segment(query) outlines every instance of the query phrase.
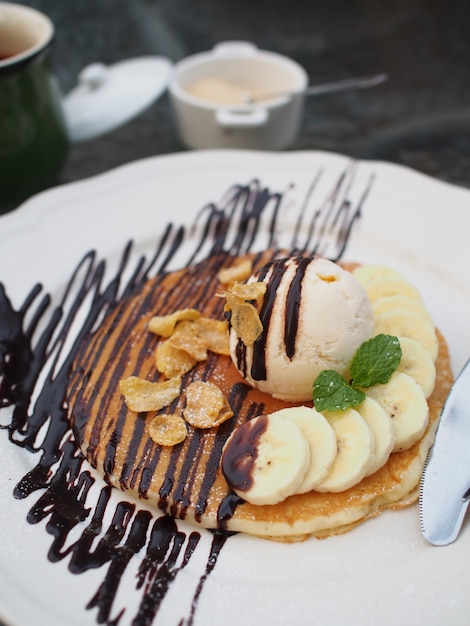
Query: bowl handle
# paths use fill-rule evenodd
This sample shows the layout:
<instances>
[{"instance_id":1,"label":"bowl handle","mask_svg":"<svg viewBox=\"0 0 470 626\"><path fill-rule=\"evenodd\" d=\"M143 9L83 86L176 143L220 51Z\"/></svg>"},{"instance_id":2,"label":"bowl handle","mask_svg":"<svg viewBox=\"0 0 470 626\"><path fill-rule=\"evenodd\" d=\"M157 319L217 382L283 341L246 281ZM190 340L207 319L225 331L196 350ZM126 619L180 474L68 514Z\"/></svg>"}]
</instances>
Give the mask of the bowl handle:
<instances>
[{"instance_id":1,"label":"bowl handle","mask_svg":"<svg viewBox=\"0 0 470 626\"><path fill-rule=\"evenodd\" d=\"M263 126L267 123L269 117L267 109L261 108L257 108L257 109L233 111L220 109L216 111L215 116L217 123L224 128L243 128Z\"/></svg>"},{"instance_id":2,"label":"bowl handle","mask_svg":"<svg viewBox=\"0 0 470 626\"><path fill-rule=\"evenodd\" d=\"M247 56L251 56L255 55L258 51L258 47L254 44L250 42L244 41L224 41L226 42L221 42L215 45L212 50L212 54L213 54L219 57L234 55L232 54Z\"/></svg>"}]
</instances>

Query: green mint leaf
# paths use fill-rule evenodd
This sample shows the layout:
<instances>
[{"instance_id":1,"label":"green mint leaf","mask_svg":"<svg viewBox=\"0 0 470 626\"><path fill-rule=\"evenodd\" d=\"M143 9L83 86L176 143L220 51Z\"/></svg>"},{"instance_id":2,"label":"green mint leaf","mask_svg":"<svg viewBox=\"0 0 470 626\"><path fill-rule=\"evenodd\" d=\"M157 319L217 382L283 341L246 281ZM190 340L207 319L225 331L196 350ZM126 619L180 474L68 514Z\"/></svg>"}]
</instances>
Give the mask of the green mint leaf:
<instances>
[{"instance_id":1,"label":"green mint leaf","mask_svg":"<svg viewBox=\"0 0 470 626\"><path fill-rule=\"evenodd\" d=\"M344 410L359 404L365 399L365 394L360 390L352 388L340 374L333 370L323 370L316 379L313 386L313 398L315 409L320 412L325 410L332 411Z\"/></svg>"},{"instance_id":2,"label":"green mint leaf","mask_svg":"<svg viewBox=\"0 0 470 626\"><path fill-rule=\"evenodd\" d=\"M398 338L390 335L381 334L363 343L357 351L351 365L350 373L353 387L367 388L377 384L384 384L388 382L391 376L398 366L402 356L402 352Z\"/></svg>"}]
</instances>

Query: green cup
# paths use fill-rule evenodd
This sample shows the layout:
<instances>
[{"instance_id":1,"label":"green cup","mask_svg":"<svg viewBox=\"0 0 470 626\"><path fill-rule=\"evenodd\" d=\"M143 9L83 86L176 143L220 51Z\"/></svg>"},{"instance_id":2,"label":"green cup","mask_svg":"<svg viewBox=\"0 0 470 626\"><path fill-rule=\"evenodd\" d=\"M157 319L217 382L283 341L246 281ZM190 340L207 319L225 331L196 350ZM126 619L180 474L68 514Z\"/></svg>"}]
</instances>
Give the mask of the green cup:
<instances>
[{"instance_id":1,"label":"green cup","mask_svg":"<svg viewBox=\"0 0 470 626\"><path fill-rule=\"evenodd\" d=\"M10 210L31 195L53 184L64 163L69 143L58 83L51 69L50 58L50 49L54 34L54 27L49 18L34 9L18 4L0 2L0 214Z\"/></svg>"}]
</instances>

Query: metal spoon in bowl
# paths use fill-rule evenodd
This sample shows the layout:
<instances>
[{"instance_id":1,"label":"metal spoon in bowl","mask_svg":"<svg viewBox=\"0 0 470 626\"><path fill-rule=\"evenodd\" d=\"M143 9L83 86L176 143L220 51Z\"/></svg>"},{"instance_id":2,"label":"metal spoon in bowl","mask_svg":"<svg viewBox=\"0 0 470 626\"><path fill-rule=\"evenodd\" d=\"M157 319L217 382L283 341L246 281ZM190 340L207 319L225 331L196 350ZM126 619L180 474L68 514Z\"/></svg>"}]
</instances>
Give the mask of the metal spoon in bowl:
<instances>
[{"instance_id":1,"label":"metal spoon in bowl","mask_svg":"<svg viewBox=\"0 0 470 626\"><path fill-rule=\"evenodd\" d=\"M261 93L259 94L251 94L248 92L244 94L244 104L253 104L261 101L284 97L288 97L296 95L320 95L337 92L351 90L368 88L376 86L388 80L388 75L384 73L362 77L356 77L307 87L305 90L301 91Z\"/></svg>"}]
</instances>

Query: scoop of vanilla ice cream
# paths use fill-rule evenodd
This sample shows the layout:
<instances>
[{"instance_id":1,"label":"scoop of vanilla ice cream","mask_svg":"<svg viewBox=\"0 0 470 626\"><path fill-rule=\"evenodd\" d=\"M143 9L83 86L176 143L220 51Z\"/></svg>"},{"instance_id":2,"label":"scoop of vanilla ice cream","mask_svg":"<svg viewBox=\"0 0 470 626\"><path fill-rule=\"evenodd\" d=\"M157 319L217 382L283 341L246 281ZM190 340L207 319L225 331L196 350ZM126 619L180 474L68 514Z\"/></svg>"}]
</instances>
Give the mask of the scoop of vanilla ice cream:
<instances>
[{"instance_id":1,"label":"scoop of vanilla ice cream","mask_svg":"<svg viewBox=\"0 0 470 626\"><path fill-rule=\"evenodd\" d=\"M314 380L322 370L332 369L346 376L352 359L359 346L374 335L374 320L371 305L363 288L354 276L335 263L323 258L291 257L270 262L250 278L248 282L263 281L268 285L259 313L263 328L262 334L252 346L246 346L238 339L232 327L230 334L230 347L232 360L240 372L250 384L277 398L294 402L311 401Z\"/></svg>"}]
</instances>

